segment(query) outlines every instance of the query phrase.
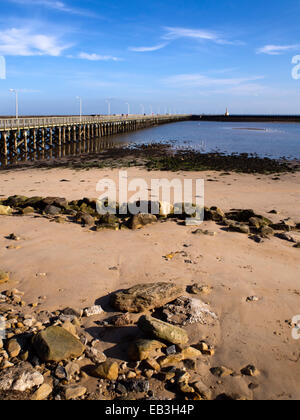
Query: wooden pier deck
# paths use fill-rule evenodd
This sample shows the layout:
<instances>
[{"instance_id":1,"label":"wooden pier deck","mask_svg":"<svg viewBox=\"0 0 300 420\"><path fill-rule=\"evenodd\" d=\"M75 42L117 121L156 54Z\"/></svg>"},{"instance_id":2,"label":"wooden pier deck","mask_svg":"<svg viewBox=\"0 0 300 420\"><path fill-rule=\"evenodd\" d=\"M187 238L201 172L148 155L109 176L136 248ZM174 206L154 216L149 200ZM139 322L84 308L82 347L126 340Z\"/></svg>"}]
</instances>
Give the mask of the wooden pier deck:
<instances>
[{"instance_id":1,"label":"wooden pier deck","mask_svg":"<svg viewBox=\"0 0 300 420\"><path fill-rule=\"evenodd\" d=\"M8 119L0 118L0 164L2 168L18 162L31 161L77 155L84 153L96 153L105 148L112 146L114 142L110 137L114 135L138 130L157 125L189 120L191 115L155 115L149 116L134 115L130 116L94 116L44 117L30 117L17 119L13 118Z\"/></svg>"}]
</instances>

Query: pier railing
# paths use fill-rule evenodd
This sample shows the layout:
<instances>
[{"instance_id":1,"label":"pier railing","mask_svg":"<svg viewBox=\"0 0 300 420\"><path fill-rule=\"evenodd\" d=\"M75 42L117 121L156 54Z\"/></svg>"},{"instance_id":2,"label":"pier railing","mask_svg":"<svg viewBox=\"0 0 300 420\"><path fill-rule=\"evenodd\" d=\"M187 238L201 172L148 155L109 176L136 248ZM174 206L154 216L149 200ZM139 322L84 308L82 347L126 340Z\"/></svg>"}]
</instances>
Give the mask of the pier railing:
<instances>
[{"instance_id":1,"label":"pier railing","mask_svg":"<svg viewBox=\"0 0 300 420\"><path fill-rule=\"evenodd\" d=\"M8 119L0 118L0 131L36 128L41 127L50 127L69 126L83 124L89 124L124 121L133 120L152 120L156 118L160 120L168 120L172 119L177 120L182 117L186 117L186 115L125 115L103 116L91 115L93 116L81 116L53 117L41 117L11 118Z\"/></svg>"}]
</instances>

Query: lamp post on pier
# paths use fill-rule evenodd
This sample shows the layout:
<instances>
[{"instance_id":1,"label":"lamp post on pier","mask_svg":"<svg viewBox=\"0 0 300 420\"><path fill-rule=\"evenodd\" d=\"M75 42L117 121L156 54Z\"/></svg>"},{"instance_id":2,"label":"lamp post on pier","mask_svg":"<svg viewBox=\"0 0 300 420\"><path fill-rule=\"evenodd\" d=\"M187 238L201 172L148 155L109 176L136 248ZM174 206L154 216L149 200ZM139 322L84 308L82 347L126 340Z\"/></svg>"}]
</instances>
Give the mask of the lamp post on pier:
<instances>
[{"instance_id":1,"label":"lamp post on pier","mask_svg":"<svg viewBox=\"0 0 300 420\"><path fill-rule=\"evenodd\" d=\"M80 110L80 124L82 121L82 98L78 96L77 95L76 99L79 100Z\"/></svg>"},{"instance_id":2,"label":"lamp post on pier","mask_svg":"<svg viewBox=\"0 0 300 420\"><path fill-rule=\"evenodd\" d=\"M15 94L16 102L15 108L17 109L15 109L16 113L16 119L20 118L19 117L19 110L18 95L18 91L15 89L10 89L10 92Z\"/></svg>"},{"instance_id":3,"label":"lamp post on pier","mask_svg":"<svg viewBox=\"0 0 300 420\"><path fill-rule=\"evenodd\" d=\"M108 100L106 100L106 102L108 105L108 116L112 115L111 114L111 102Z\"/></svg>"},{"instance_id":4,"label":"lamp post on pier","mask_svg":"<svg viewBox=\"0 0 300 420\"><path fill-rule=\"evenodd\" d=\"M130 104L128 103L124 104L128 106L128 115L130 115Z\"/></svg>"}]
</instances>

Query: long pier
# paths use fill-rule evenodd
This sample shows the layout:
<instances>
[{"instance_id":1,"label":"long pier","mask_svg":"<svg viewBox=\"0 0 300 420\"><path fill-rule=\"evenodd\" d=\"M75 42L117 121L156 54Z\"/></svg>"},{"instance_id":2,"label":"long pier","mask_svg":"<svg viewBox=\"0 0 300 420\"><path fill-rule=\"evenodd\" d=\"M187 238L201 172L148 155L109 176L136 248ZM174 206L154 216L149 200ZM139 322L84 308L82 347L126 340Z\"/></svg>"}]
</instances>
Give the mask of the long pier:
<instances>
[{"instance_id":1,"label":"long pier","mask_svg":"<svg viewBox=\"0 0 300 420\"><path fill-rule=\"evenodd\" d=\"M193 115L190 119L195 121L195 120L219 122L240 122L238 123L247 122L256 122L261 123L265 122L280 123L300 123L300 115L228 115L230 116L224 115L210 115L204 114L202 115Z\"/></svg>"},{"instance_id":2,"label":"long pier","mask_svg":"<svg viewBox=\"0 0 300 420\"><path fill-rule=\"evenodd\" d=\"M0 117L0 165L3 167L19 162L58 158L86 153L96 153L108 147L113 146L115 140L109 138L112 136L118 134L139 130L157 125L189 120L191 115L161 115L145 116L135 115L133 116L113 116L109 117L99 116L42 117L14 118L6 119Z\"/></svg>"}]
</instances>

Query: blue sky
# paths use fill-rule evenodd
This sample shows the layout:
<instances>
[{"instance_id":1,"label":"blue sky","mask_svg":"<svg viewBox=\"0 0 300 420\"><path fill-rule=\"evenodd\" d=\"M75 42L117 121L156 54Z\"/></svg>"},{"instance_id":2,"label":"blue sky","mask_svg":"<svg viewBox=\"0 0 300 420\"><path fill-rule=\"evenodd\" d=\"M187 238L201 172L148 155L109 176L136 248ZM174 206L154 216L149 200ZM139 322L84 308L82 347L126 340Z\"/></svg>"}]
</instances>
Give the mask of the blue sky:
<instances>
[{"instance_id":1,"label":"blue sky","mask_svg":"<svg viewBox=\"0 0 300 420\"><path fill-rule=\"evenodd\" d=\"M10 115L14 114L14 99L10 87L19 90L21 114L75 114L79 112L78 96L82 97L84 113L107 113L106 99L111 100L111 113L125 113L129 102L131 113L141 113L143 104L146 113L164 111L195 113L224 113L227 106L232 113L300 113L300 79L292 78L292 58L300 54L299 0L262 0L161 0L144 1L104 0L1 0L0 29L0 55L6 60L6 79L3 70L3 59L0 58L0 115Z\"/></svg>"}]
</instances>

